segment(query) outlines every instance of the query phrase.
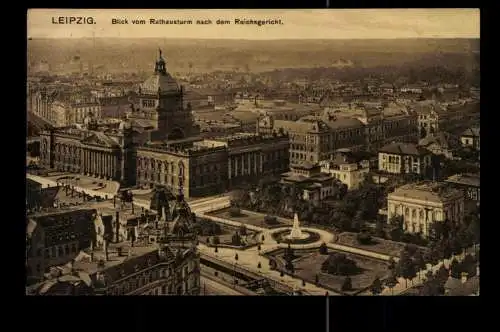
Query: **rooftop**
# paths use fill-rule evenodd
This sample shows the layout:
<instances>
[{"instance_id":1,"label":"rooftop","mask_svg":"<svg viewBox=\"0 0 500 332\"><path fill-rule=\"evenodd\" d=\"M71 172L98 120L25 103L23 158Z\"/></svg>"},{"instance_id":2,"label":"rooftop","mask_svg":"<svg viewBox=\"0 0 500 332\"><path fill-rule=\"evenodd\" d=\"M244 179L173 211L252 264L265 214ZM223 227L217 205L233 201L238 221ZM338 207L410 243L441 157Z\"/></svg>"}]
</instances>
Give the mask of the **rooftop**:
<instances>
[{"instance_id":1,"label":"rooftop","mask_svg":"<svg viewBox=\"0 0 500 332\"><path fill-rule=\"evenodd\" d=\"M386 145L379 149L379 152L392 154L405 155L421 156L422 155L431 154L431 152L425 148L411 143L404 143L397 142Z\"/></svg>"},{"instance_id":2,"label":"rooftop","mask_svg":"<svg viewBox=\"0 0 500 332\"><path fill-rule=\"evenodd\" d=\"M462 134L462 136L479 137L480 135L480 128L478 127L473 127L465 130Z\"/></svg>"},{"instance_id":3,"label":"rooftop","mask_svg":"<svg viewBox=\"0 0 500 332\"><path fill-rule=\"evenodd\" d=\"M424 181L420 182L407 184L397 188L393 192L388 195L388 199L392 199L398 197L402 197L428 201L436 203L442 203L446 201L463 198L464 196L462 191L452 188L445 183L441 183L428 181Z\"/></svg>"},{"instance_id":4,"label":"rooftop","mask_svg":"<svg viewBox=\"0 0 500 332\"><path fill-rule=\"evenodd\" d=\"M454 175L449 177L446 181L451 183L462 184L470 186L480 187L480 175L478 174L456 174Z\"/></svg>"}]
</instances>

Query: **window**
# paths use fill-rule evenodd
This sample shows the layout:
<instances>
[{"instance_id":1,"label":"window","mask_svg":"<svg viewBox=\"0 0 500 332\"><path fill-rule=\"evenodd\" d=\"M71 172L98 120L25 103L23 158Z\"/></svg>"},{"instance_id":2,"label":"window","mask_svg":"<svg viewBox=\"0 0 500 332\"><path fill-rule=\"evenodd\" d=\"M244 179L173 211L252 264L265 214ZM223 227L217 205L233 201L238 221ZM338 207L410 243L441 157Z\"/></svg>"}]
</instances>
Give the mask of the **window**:
<instances>
[{"instance_id":1,"label":"window","mask_svg":"<svg viewBox=\"0 0 500 332\"><path fill-rule=\"evenodd\" d=\"M65 251L65 255L69 255L70 254L70 250L69 245L65 245L65 249L64 247Z\"/></svg>"},{"instance_id":2,"label":"window","mask_svg":"<svg viewBox=\"0 0 500 332\"><path fill-rule=\"evenodd\" d=\"M41 271L41 266L42 265L38 264L37 263L36 268L37 273L40 273Z\"/></svg>"}]
</instances>

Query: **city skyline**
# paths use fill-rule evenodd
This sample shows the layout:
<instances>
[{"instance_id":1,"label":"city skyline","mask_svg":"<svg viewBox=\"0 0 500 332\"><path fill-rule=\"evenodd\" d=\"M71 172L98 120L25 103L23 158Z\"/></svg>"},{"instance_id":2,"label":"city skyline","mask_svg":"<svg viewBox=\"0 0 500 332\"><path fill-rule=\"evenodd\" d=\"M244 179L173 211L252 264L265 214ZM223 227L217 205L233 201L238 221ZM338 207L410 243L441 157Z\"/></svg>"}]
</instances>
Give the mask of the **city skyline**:
<instances>
[{"instance_id":1,"label":"city skyline","mask_svg":"<svg viewBox=\"0 0 500 332\"><path fill-rule=\"evenodd\" d=\"M258 40L300 39L397 39L432 38L480 38L480 22L478 9L388 9L336 10L184 10L108 10L78 9L32 9L28 11L27 28L29 38L52 38L56 39L71 38L153 38L176 39L235 39ZM239 19L253 19L258 20L273 19L282 19L283 25L236 25L232 22L231 27L217 25L157 25L131 25L131 20L136 18L145 19L188 20L211 19L214 23L218 19L230 20ZM73 25L52 23L52 16L91 16L95 18L96 24ZM111 24L112 18L127 18L130 24Z\"/></svg>"}]
</instances>

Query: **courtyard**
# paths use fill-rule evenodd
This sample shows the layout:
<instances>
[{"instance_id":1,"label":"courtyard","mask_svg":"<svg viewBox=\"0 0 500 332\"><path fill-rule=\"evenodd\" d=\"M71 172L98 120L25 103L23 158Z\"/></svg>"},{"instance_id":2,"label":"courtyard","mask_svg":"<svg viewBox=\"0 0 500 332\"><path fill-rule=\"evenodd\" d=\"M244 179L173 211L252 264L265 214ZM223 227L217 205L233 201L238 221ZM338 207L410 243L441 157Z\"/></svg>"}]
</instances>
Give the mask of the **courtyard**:
<instances>
[{"instance_id":1,"label":"courtyard","mask_svg":"<svg viewBox=\"0 0 500 332\"><path fill-rule=\"evenodd\" d=\"M293 260L294 270L294 276L304 280L310 283L315 283L317 277L319 282L319 286L338 292L340 292L347 276L335 275L322 271L322 264L328 259L328 255L321 255L318 250L306 252L294 251L297 258ZM329 248L328 254L343 254L349 259L355 262L360 272L350 276L352 283L352 290L344 292L348 294L355 294L364 290L371 285L374 280L378 277L382 280L389 276L388 264L383 261L363 256L331 250Z\"/></svg>"},{"instance_id":2,"label":"courtyard","mask_svg":"<svg viewBox=\"0 0 500 332\"><path fill-rule=\"evenodd\" d=\"M238 216L231 215L230 211L231 207L207 213L209 215L234 221L254 226L265 228L273 228L282 227L293 224L294 221L279 217L276 217L276 223L271 225L267 224L264 219L267 215L255 212L246 210L240 210L240 215Z\"/></svg>"},{"instance_id":3,"label":"courtyard","mask_svg":"<svg viewBox=\"0 0 500 332\"><path fill-rule=\"evenodd\" d=\"M337 235L337 239L336 243L342 245L361 249L395 257L399 257L401 251L405 247L405 243L387 240L380 238L372 237L372 240L370 244L362 244L358 242L356 233L343 232L343 233Z\"/></svg>"},{"instance_id":4,"label":"courtyard","mask_svg":"<svg viewBox=\"0 0 500 332\"><path fill-rule=\"evenodd\" d=\"M104 194L114 195L118 193L120 186L118 182L101 179L94 178L79 174L63 173L57 174L51 174L47 179L61 183L90 190L102 192Z\"/></svg>"}]
</instances>

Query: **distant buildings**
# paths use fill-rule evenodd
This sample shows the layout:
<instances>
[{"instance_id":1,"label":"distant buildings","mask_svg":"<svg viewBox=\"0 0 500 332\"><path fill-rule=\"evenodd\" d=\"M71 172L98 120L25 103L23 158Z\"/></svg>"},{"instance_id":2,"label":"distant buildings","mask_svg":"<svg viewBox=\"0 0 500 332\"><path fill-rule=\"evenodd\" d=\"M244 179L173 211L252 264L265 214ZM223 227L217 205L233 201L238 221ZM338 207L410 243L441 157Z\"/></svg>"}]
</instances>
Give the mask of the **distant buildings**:
<instances>
[{"instance_id":1,"label":"distant buildings","mask_svg":"<svg viewBox=\"0 0 500 332\"><path fill-rule=\"evenodd\" d=\"M378 154L379 164L378 171L391 174L412 174L425 175L432 166L432 153L428 150L415 144L403 143L392 143L380 148Z\"/></svg>"},{"instance_id":2,"label":"distant buildings","mask_svg":"<svg viewBox=\"0 0 500 332\"><path fill-rule=\"evenodd\" d=\"M472 210L479 205L480 201L480 178L479 174L457 174L452 176L444 181L452 187L463 191L465 196L466 207L472 209Z\"/></svg>"},{"instance_id":3,"label":"distant buildings","mask_svg":"<svg viewBox=\"0 0 500 332\"><path fill-rule=\"evenodd\" d=\"M79 251L90 247L91 242L95 240L95 233L94 222L97 212L95 209L84 209L78 208L72 210L52 212L39 212L29 215L27 219L27 231L26 235L27 247L27 274L28 278L41 279L49 267L65 263L76 257Z\"/></svg>"},{"instance_id":4,"label":"distant buildings","mask_svg":"<svg viewBox=\"0 0 500 332\"><path fill-rule=\"evenodd\" d=\"M186 203L180 195L173 209L173 219L149 218L144 212L138 217L131 215L124 220L117 215L125 212L124 207L117 207L115 216L98 215L92 210L92 217L85 222L77 218L63 217L56 219L59 224L55 227L53 218L47 217L53 223L46 229L41 229L37 232L32 232L31 242L34 247L35 256L41 250L50 253L55 252L59 265L48 269L44 275L44 280L26 288L27 295L198 295L200 290L200 274L199 257L196 247L196 236L193 229L193 215ZM74 223L91 232L92 236L86 237L71 228ZM47 248L40 248L46 240L55 241L54 246ZM73 243L65 243L60 240L66 240L67 235ZM38 261L28 264L28 267L39 264ZM79 245L78 241L86 241L84 246ZM37 218L38 223L44 223L43 219ZM53 232L45 235L44 230Z\"/></svg>"},{"instance_id":5,"label":"distant buildings","mask_svg":"<svg viewBox=\"0 0 500 332\"><path fill-rule=\"evenodd\" d=\"M471 148L475 150L480 150L480 128L478 127L471 127L473 128L469 128L462 133L460 139L463 147L466 147Z\"/></svg>"},{"instance_id":6,"label":"distant buildings","mask_svg":"<svg viewBox=\"0 0 500 332\"><path fill-rule=\"evenodd\" d=\"M363 182L370 171L370 161L365 157L358 154L354 153L348 149L341 149L337 150L333 159L329 160L325 160L320 162L322 172L330 174L338 180L345 184L349 190L358 189Z\"/></svg>"},{"instance_id":7,"label":"distant buildings","mask_svg":"<svg viewBox=\"0 0 500 332\"><path fill-rule=\"evenodd\" d=\"M409 233L418 233L425 237L429 236L432 229L432 223L441 222L448 220L457 224L463 221L464 215L464 193L460 190L454 189L442 183L424 182L408 184L396 188L396 190L388 195L388 223L395 217L400 215L403 219L403 230Z\"/></svg>"},{"instance_id":8,"label":"distant buildings","mask_svg":"<svg viewBox=\"0 0 500 332\"><path fill-rule=\"evenodd\" d=\"M281 183L284 185L291 185L302 191L302 198L309 201L318 202L335 194L335 189L337 186L338 181L331 174L323 173L322 174L320 165L307 163L291 166L291 171L283 174L282 175Z\"/></svg>"},{"instance_id":9,"label":"distant buildings","mask_svg":"<svg viewBox=\"0 0 500 332\"><path fill-rule=\"evenodd\" d=\"M418 140L416 116L410 114L400 113L384 115L380 109L362 108L360 112L350 116L345 115L337 116L335 112L326 112L320 116L306 116L297 121L283 120L275 120L267 115L259 121L260 132L280 132L287 133L290 138L290 160L292 164L307 162L316 163L322 160L328 159L333 155L335 150L342 148L348 148L354 150L375 150L391 141L414 142Z\"/></svg>"},{"instance_id":10,"label":"distant buildings","mask_svg":"<svg viewBox=\"0 0 500 332\"><path fill-rule=\"evenodd\" d=\"M448 133L444 132L437 132L439 133L429 135L424 138L419 140L419 144L418 145L430 151L437 156L442 156L447 159L454 159L454 154L459 147L460 143L458 139L452 135Z\"/></svg>"},{"instance_id":11,"label":"distant buildings","mask_svg":"<svg viewBox=\"0 0 500 332\"><path fill-rule=\"evenodd\" d=\"M139 87L138 102L128 113L128 119L115 123L105 123L90 114L84 119L83 124L74 128L61 128L43 132L41 136L41 163L48 168L66 172L77 173L118 181L124 186L144 185L148 186L165 185L175 192L182 190L186 197L201 196L223 192L230 186L245 181L254 181L264 174L279 174L289 169L289 140L287 135L277 132L235 135L219 137L204 140L199 137L199 129L194 124L191 110L182 108L183 90L166 70L166 61L160 56L155 65L155 72Z\"/></svg>"}]
</instances>

